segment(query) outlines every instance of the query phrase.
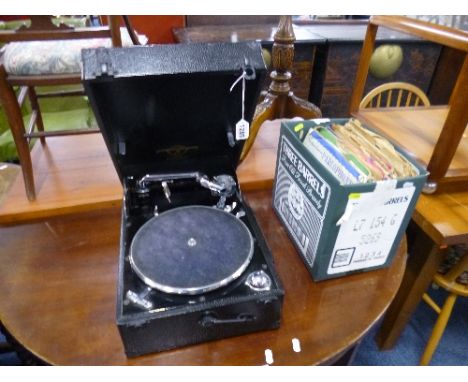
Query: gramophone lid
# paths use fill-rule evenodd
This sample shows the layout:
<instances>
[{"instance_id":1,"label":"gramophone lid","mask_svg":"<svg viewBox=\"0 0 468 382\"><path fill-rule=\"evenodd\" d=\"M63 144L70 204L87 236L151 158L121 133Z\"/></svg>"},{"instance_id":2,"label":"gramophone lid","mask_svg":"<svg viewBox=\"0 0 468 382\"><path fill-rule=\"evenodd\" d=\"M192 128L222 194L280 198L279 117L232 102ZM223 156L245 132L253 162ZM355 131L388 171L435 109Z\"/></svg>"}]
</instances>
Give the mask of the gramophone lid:
<instances>
[{"instance_id":1,"label":"gramophone lid","mask_svg":"<svg viewBox=\"0 0 468 382\"><path fill-rule=\"evenodd\" d=\"M240 42L236 43L204 43L144 46L125 48L103 48L82 50L83 68L82 79L100 128L121 181L126 177L158 172L202 170L210 174L232 172L236 169L244 141L235 141L235 125L242 117L242 80L230 91L231 87L246 69L249 76L245 83L244 119L251 122L266 69L262 55L260 42Z\"/></svg>"}]
</instances>

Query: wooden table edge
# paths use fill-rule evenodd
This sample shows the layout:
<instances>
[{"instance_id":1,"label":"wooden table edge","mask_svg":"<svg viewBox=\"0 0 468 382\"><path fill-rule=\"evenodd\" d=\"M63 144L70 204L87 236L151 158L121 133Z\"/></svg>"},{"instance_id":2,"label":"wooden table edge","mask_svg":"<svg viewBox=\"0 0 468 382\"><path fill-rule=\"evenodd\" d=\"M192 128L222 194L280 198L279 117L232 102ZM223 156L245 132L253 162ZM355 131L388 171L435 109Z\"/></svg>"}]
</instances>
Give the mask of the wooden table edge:
<instances>
[{"instance_id":1,"label":"wooden table edge","mask_svg":"<svg viewBox=\"0 0 468 382\"><path fill-rule=\"evenodd\" d=\"M32 209L17 213L2 213L2 208L0 204L0 226L9 226L19 224L24 224L34 222L41 219L58 216L102 209L117 206L121 206L122 202L122 194L112 196L84 204L77 204L50 206L49 207ZM268 179L252 180L244 183L240 182L240 188L243 192L269 189L273 188L274 178ZM8 200L8 195L5 196L4 202Z\"/></svg>"},{"instance_id":2,"label":"wooden table edge","mask_svg":"<svg viewBox=\"0 0 468 382\"><path fill-rule=\"evenodd\" d=\"M386 305L379 315L375 318L373 323L362 333L355 339L351 345L345 347L334 356L329 357L321 360L322 361L315 364L316 365L322 365L326 364L331 361L337 360L344 355L347 351L351 349L355 346L359 346L361 340L382 320L386 313L396 296L403 280L404 274L406 270L406 261L408 256L406 235L404 235L400 244L404 246L400 254L397 253L390 266L390 267L394 265L393 262L396 261L398 256L404 257L401 261L401 267L403 268L400 272L400 279L398 284L398 288L395 289L391 298ZM397 249L397 252L400 248L400 245Z\"/></svg>"},{"instance_id":3,"label":"wooden table edge","mask_svg":"<svg viewBox=\"0 0 468 382\"><path fill-rule=\"evenodd\" d=\"M0 214L0 228L14 225L31 223L48 218L72 214L88 212L101 209L105 209L115 207L121 207L122 203L122 196L118 197L110 198L85 204L71 205L62 205L58 207L32 210L21 213L16 213Z\"/></svg>"},{"instance_id":4,"label":"wooden table edge","mask_svg":"<svg viewBox=\"0 0 468 382\"><path fill-rule=\"evenodd\" d=\"M394 266L394 262L398 260L398 257L402 257L400 266L404 269L397 274L400 274L400 279L398 283L398 288L395 288L392 296L380 313L367 328L367 329L352 339L350 345L345 345L334 354L328 357L323 357L316 362L309 365L310 366L329 365L335 361L337 361L347 353L352 348L360 345L360 341L376 326L385 314L393 301L401 285L406 267L407 245L406 236L403 236L402 240L397 249L397 253L389 267ZM8 324L0 316L0 321L5 329L9 332L9 334L17 344L35 357L41 362L43 362L48 365L55 366L61 366L55 363L26 346L21 343L20 339L16 338L8 327ZM371 271L372 272L385 270L385 268ZM403 245L403 249L398 253L401 245ZM354 275L343 276L346 277L351 277ZM220 339L216 341L221 341L224 339Z\"/></svg>"}]
</instances>

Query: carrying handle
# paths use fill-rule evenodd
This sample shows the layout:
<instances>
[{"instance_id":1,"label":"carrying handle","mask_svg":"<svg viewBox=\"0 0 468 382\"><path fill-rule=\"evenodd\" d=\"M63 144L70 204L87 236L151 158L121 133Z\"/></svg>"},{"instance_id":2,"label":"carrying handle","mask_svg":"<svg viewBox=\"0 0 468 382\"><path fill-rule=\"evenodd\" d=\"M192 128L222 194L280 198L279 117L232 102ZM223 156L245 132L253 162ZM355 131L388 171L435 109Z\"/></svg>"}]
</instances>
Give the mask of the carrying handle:
<instances>
[{"instance_id":1,"label":"carrying handle","mask_svg":"<svg viewBox=\"0 0 468 382\"><path fill-rule=\"evenodd\" d=\"M210 327L215 325L234 324L250 322L255 321L256 317L250 314L241 313L234 317L228 318L224 318L222 319L218 317L216 313L212 312L206 312L199 321L199 324L204 327Z\"/></svg>"}]
</instances>

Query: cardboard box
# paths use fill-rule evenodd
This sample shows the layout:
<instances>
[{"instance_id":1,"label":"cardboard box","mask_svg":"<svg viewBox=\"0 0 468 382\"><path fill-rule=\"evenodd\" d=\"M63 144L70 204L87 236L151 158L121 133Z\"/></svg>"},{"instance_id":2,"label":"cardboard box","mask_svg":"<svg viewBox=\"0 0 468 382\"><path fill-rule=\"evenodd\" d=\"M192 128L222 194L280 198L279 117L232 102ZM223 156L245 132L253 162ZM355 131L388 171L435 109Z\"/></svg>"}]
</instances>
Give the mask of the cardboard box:
<instances>
[{"instance_id":1,"label":"cardboard box","mask_svg":"<svg viewBox=\"0 0 468 382\"><path fill-rule=\"evenodd\" d=\"M419 172L418 176L376 182L344 185L317 159L304 146L299 137L299 132L294 131L297 121L282 122L279 141L273 197L273 207L299 252L305 264L315 281L338 277L353 273L389 267L408 224L420 193L428 175L427 171L395 146L396 150L409 160ZM304 121L303 136L312 128L320 124L333 123L344 124L348 119L318 120Z\"/></svg>"}]
</instances>

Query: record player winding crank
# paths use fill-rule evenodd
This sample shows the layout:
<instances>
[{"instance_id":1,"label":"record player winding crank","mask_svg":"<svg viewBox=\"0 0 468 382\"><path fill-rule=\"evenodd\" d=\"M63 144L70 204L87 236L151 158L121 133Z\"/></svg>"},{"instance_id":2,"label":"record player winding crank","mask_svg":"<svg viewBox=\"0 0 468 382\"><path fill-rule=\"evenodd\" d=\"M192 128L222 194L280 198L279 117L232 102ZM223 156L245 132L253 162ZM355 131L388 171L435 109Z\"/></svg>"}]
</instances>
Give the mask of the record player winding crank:
<instances>
[{"instance_id":1,"label":"record player winding crank","mask_svg":"<svg viewBox=\"0 0 468 382\"><path fill-rule=\"evenodd\" d=\"M266 71L258 42L231 44L188 44L133 48L85 50L83 54L83 76L85 87L104 138L124 188L117 302L117 324L128 356L134 356L262 330L277 328L280 322L283 291L275 271L271 255L252 212L242 197L235 172L244 141L235 130L238 120L252 120L261 81Z\"/></svg>"}]
</instances>

